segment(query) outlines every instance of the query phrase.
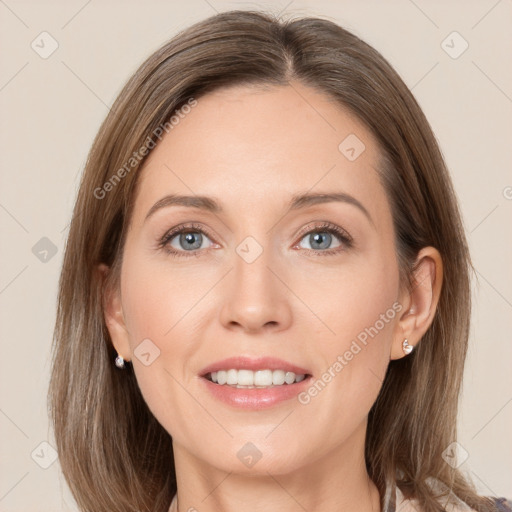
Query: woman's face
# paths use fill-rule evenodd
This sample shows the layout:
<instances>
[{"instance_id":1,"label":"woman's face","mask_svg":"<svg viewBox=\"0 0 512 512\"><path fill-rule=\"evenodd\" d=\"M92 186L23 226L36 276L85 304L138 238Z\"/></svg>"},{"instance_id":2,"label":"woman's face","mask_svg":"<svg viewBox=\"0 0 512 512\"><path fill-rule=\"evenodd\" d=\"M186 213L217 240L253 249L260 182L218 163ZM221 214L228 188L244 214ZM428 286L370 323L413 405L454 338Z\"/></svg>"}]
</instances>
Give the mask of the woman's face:
<instances>
[{"instance_id":1,"label":"woman's face","mask_svg":"<svg viewBox=\"0 0 512 512\"><path fill-rule=\"evenodd\" d=\"M134 208L123 257L116 329L108 322L116 349L133 364L139 386L151 411L172 437L175 448L224 471L281 474L328 455L360 449L365 437L367 415L377 396L394 346L402 340L398 311L402 308L390 205L377 176L378 154L375 140L358 120L314 90L293 82L292 86L263 89L234 87L205 95L153 149L140 174ZM211 382L203 375L215 368L219 379L257 379L257 383L275 383L272 387L244 388ZM297 374L308 374L301 382L279 385L294 366ZM221 362L228 358L242 357L264 372L249 372L243 361ZM189 196L188 204L171 204L170 196ZM337 195L339 200L322 201L318 194ZM187 235L170 231L183 226Z\"/></svg>"}]
</instances>

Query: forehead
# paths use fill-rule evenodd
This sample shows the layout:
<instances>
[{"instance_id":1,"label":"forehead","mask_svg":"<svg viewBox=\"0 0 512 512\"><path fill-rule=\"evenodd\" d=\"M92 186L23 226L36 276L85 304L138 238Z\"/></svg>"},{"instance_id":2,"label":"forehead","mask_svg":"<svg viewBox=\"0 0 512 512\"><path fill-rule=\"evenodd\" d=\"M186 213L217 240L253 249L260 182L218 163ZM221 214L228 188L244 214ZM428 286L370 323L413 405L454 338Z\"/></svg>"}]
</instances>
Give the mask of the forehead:
<instances>
[{"instance_id":1,"label":"forehead","mask_svg":"<svg viewBox=\"0 0 512 512\"><path fill-rule=\"evenodd\" d=\"M367 203L367 209L385 208L386 199L376 171L379 159L378 147L372 135L358 119L327 96L304 85L295 82L285 86L273 87L235 86L215 91L199 98L196 103L162 139L152 151L140 172L135 210L149 209L154 202L169 193L213 196L219 199L227 213L238 216L244 209L267 205L269 209L281 207L295 194L306 191L319 192L330 191L345 192Z\"/></svg>"}]
</instances>

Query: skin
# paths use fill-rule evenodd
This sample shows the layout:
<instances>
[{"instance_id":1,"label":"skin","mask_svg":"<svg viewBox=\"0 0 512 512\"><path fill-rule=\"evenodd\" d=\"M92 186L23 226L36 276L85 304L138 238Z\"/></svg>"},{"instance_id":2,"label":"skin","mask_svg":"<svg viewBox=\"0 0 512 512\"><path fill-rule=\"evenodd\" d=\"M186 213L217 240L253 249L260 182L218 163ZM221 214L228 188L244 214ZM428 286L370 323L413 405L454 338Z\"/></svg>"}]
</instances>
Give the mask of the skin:
<instances>
[{"instance_id":1,"label":"skin","mask_svg":"<svg viewBox=\"0 0 512 512\"><path fill-rule=\"evenodd\" d=\"M438 252L429 246L418 253L417 285L410 291L400 288L391 209L376 172L379 154L375 139L357 119L315 90L292 81L291 86L259 88L238 85L206 95L154 149L142 169L125 248L119 286L105 293L105 319L115 348L125 360L132 361L139 386L152 413L172 436L178 485L178 505L181 512L193 507L200 512L252 510L311 511L380 511L378 490L365 471L364 448L368 413L378 395L389 361L405 356L401 346L405 337L415 346L432 322L441 289L442 263ZM350 346L353 340L398 301L402 308L306 406L293 399L261 411L236 410L207 394L198 374L208 364L235 355L279 357L310 370L317 380ZM159 238L172 227L193 221L207 231L195 256L173 257L157 246ZM369 211L371 221L353 204L332 201L287 213L287 205L294 193L337 191L352 195ZM225 210L217 214L183 206L160 208L145 221L147 213L158 200L170 193L214 196ZM323 220L344 228L354 240L350 248L333 234L326 250L308 235ZM349 161L337 147L351 133L365 143L365 151L354 161ZM258 241L264 252L250 264L237 254L236 247L249 235ZM134 349L148 337L161 354L147 367L134 354ZM249 440L263 454L251 469L240 462L237 453ZM191 254L176 235L171 245L175 250ZM334 255L320 254L332 248L342 249Z\"/></svg>"}]
</instances>

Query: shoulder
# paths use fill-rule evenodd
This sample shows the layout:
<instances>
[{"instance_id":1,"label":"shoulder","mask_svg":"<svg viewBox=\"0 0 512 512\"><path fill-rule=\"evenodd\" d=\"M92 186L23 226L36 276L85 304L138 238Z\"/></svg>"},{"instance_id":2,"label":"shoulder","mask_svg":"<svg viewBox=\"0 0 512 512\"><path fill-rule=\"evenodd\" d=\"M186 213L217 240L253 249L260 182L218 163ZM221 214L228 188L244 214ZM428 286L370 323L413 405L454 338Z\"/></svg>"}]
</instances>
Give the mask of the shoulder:
<instances>
[{"instance_id":1,"label":"shoulder","mask_svg":"<svg viewBox=\"0 0 512 512\"><path fill-rule=\"evenodd\" d=\"M490 499L493 499L495 503L497 512L512 512L512 501L504 497L493 497Z\"/></svg>"},{"instance_id":2,"label":"shoulder","mask_svg":"<svg viewBox=\"0 0 512 512\"><path fill-rule=\"evenodd\" d=\"M472 508L466 503L459 498L439 481L435 481L431 479L429 483L432 490L440 491L443 487L447 491L439 501L440 506L444 512L477 512L477 510ZM416 499L406 499L398 486L395 486L395 500L389 500L388 505L384 507L384 512L419 512L421 509ZM485 496L494 506L494 512L512 512L512 501L505 497Z\"/></svg>"}]
</instances>

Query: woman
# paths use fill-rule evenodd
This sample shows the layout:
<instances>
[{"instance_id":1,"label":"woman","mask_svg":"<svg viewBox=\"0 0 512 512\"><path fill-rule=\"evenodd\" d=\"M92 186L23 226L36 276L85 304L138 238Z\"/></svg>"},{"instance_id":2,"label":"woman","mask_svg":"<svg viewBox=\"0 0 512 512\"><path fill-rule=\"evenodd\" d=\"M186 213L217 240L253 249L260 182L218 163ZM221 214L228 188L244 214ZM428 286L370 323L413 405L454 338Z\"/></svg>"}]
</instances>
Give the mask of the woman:
<instances>
[{"instance_id":1,"label":"woman","mask_svg":"<svg viewBox=\"0 0 512 512\"><path fill-rule=\"evenodd\" d=\"M280 21L265 13L234 11L214 16L183 31L148 58L121 91L94 142L85 169L72 220L61 278L49 401L62 470L82 511L346 510L373 511L510 510L507 500L480 496L458 467L456 435L457 406L468 339L470 311L470 258L451 181L429 125L409 90L383 57L360 39L329 21L314 18Z\"/></svg>"}]
</instances>

